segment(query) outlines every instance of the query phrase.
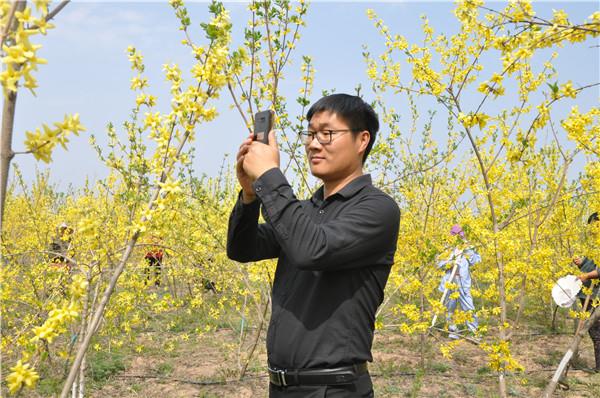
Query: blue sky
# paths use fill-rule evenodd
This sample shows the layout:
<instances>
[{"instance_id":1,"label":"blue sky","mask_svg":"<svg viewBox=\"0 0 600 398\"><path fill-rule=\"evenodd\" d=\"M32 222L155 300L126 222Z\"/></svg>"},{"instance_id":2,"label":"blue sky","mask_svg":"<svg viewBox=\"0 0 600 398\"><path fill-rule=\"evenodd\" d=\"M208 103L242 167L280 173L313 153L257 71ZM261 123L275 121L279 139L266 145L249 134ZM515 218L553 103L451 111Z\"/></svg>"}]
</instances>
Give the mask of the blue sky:
<instances>
[{"instance_id":1,"label":"blue sky","mask_svg":"<svg viewBox=\"0 0 600 398\"><path fill-rule=\"evenodd\" d=\"M88 143L89 132L93 132L102 143L106 124L111 121L117 126L127 119L134 102L134 95L129 89L131 74L125 50L130 45L137 47L144 56L151 90L159 95L159 103L167 104L162 64L176 62L184 69L192 63L188 49L179 44L182 36L171 8L166 1L104 2L76 1L68 5L54 21L56 28L38 42L43 45L40 55L48 60L48 65L42 65L37 75L39 86L36 97L25 91L19 93L15 126L14 150L22 150L25 131L62 119L65 113L78 113L88 132L72 139L68 151L57 149L49 166L35 161L31 155L19 155L14 159L28 181L32 181L36 170L50 169L51 179L63 190L69 185L80 188L88 176L92 180L103 177L107 172ZM280 88L291 104L300 87L300 55L312 55L316 72L312 102L318 99L322 89L334 89L338 92L353 92L359 83L367 90L366 68L362 56L362 45L367 45L373 54L381 53L383 42L366 15L366 10L372 7L384 19L394 33L404 34L410 41L420 41L420 14L426 14L437 32L451 33L457 28L451 11L455 5L449 1L426 2L362 2L313 1L310 5L305 27L293 61L287 68L286 77ZM246 135L243 123L236 111L228 109L231 101L225 91L218 105L220 116L213 122L197 130L195 171L199 174L215 175L221 166L224 154L234 156L240 141ZM556 64L563 82L571 78L576 86L598 82L600 77L599 52L597 40L559 50L560 56ZM558 3L537 1L534 6L539 15L550 16L552 8L564 8L574 21L581 21L599 8L598 1ZM233 41L239 44L248 16L245 2L226 2L234 25ZM194 28L207 19L207 2L187 2ZM582 110L598 104L599 91L593 88L576 100ZM488 3L494 8L502 8L503 2ZM393 98L389 101L398 101L397 108L402 110L403 102ZM195 33L198 38L201 32L196 27ZM363 91L368 100L370 91ZM581 170L583 160L576 166ZM563 113L572 105L566 104Z\"/></svg>"}]
</instances>

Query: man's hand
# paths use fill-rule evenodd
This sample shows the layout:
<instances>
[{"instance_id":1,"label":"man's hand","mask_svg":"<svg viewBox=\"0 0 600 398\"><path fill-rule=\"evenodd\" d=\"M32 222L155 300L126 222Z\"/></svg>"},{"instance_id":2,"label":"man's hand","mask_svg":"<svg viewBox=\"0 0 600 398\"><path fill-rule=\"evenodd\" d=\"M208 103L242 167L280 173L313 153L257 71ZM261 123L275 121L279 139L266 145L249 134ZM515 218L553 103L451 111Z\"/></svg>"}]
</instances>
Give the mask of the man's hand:
<instances>
[{"instance_id":1,"label":"man's hand","mask_svg":"<svg viewBox=\"0 0 600 398\"><path fill-rule=\"evenodd\" d=\"M590 279L598 279L600 275L599 274L598 270L595 270L587 273L581 274L580 275L576 277L583 282L584 282Z\"/></svg>"},{"instance_id":2,"label":"man's hand","mask_svg":"<svg viewBox=\"0 0 600 398\"><path fill-rule=\"evenodd\" d=\"M274 131L273 130L269 132L269 145L256 141L251 141L243 157L243 170L248 177L254 182L258 178L267 171L273 168L278 168L280 161L279 150Z\"/></svg>"},{"instance_id":3,"label":"man's hand","mask_svg":"<svg viewBox=\"0 0 600 398\"><path fill-rule=\"evenodd\" d=\"M274 131L269 132L269 145L266 145L261 142L253 141L253 134L251 134L244 140L239 149L236 160L236 174L239 182L242 188L242 201L246 204L253 202L256 198L256 194L253 187L254 181L269 169L279 167L279 151Z\"/></svg>"},{"instance_id":4,"label":"man's hand","mask_svg":"<svg viewBox=\"0 0 600 398\"><path fill-rule=\"evenodd\" d=\"M241 145L238 152L236 159L236 172L237 178L242 188L242 199L243 203L247 204L252 202L257 198L252 185L254 181L250 177L245 171L243 166L245 157L252 143L253 134L250 134L244 141Z\"/></svg>"}]
</instances>

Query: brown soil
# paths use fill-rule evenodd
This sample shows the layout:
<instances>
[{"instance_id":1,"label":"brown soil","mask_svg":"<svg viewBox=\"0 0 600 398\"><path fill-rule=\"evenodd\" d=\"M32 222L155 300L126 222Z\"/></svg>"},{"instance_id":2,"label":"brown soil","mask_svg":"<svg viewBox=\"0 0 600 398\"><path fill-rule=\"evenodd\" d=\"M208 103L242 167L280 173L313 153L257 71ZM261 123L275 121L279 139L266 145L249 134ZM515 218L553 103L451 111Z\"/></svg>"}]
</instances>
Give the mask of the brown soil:
<instances>
[{"instance_id":1,"label":"brown soil","mask_svg":"<svg viewBox=\"0 0 600 398\"><path fill-rule=\"evenodd\" d=\"M263 341L259 342L255 358L250 364L245 378L240 381L236 377L238 367L236 355L223 356L223 344L236 343L237 337L231 331L221 330L209 335L180 344L169 354L157 347L129 358L127 370L114 376L101 388L90 393L91 397L146 397L150 398L191 397L267 397L267 382L263 365L267 362ZM497 396L497 376L487 368L487 354L474 344L464 341L455 349L452 360L444 359L438 349L440 343L448 340L442 335L426 337L423 355L426 371L420 371L420 340L418 336L405 336L393 331L384 331L377 334L373 347L374 361L370 366L377 397L482 397L489 398ZM512 348L515 357L526 369L525 373L513 374L508 377L508 391L510 396L523 397L537 397L541 394L559 361L570 337L566 335L535 335L526 333L515 337ZM571 370L567 379L570 389L566 391L557 391L555 397L600 397L600 376ZM589 364L593 363L591 344L587 338L581 346L582 358ZM160 373L160 364L168 364L169 371Z\"/></svg>"}]
</instances>

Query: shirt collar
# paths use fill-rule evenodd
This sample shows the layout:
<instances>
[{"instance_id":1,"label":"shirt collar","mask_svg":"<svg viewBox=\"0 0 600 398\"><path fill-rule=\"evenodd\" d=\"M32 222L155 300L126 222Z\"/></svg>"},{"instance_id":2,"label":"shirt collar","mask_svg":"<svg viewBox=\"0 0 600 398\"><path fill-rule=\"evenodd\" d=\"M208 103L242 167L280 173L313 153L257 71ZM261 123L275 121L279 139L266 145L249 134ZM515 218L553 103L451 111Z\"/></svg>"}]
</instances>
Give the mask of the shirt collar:
<instances>
[{"instance_id":1,"label":"shirt collar","mask_svg":"<svg viewBox=\"0 0 600 398\"><path fill-rule=\"evenodd\" d=\"M362 189L367 186L372 184L372 180L370 174L364 174L354 179L340 190L333 195L329 196L332 198L338 195L346 199L350 198L358 193ZM324 201L324 186L322 186L312 195L311 200L313 203L318 204Z\"/></svg>"}]
</instances>

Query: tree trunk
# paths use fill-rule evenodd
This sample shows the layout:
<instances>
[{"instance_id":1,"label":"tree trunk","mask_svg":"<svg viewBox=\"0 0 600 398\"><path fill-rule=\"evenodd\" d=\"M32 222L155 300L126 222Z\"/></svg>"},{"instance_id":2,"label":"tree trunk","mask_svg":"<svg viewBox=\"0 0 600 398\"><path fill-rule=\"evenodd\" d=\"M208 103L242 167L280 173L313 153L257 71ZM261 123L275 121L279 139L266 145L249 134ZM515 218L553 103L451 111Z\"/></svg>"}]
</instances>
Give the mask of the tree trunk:
<instances>
[{"instance_id":1,"label":"tree trunk","mask_svg":"<svg viewBox=\"0 0 600 398\"><path fill-rule=\"evenodd\" d=\"M14 155L12 148L12 142L15 110L17 97L17 92L10 92L10 91L5 94L4 98L2 118L2 128L0 142L0 235L3 230L3 219L8 183L10 163Z\"/></svg>"},{"instance_id":2,"label":"tree trunk","mask_svg":"<svg viewBox=\"0 0 600 398\"><path fill-rule=\"evenodd\" d=\"M8 184L8 180L10 163L14 155L12 148L12 142L17 93L4 89L1 133L0 140L0 243L2 242L3 222L4 209ZM18 26L18 20L15 18L8 22L11 26L6 26L4 37L2 37L3 44L6 43L6 38L9 37L10 33L16 30ZM26 6L26 1L19 1L15 3L11 12L22 12Z\"/></svg>"},{"instance_id":3,"label":"tree trunk","mask_svg":"<svg viewBox=\"0 0 600 398\"><path fill-rule=\"evenodd\" d=\"M497 242L495 242L496 259L498 264L499 274L498 283L499 297L501 312L500 316L501 325L499 335L501 341L508 341L507 331L504 326L507 321L506 287L505 281L503 260L498 252ZM507 398L507 393L506 384L505 371L501 370L499 374L499 393L501 398Z\"/></svg>"},{"instance_id":4,"label":"tree trunk","mask_svg":"<svg viewBox=\"0 0 600 398\"><path fill-rule=\"evenodd\" d=\"M79 372L78 385L78 396L74 398L84 398L85 388L85 379L86 361L87 355L85 355L82 360L82 361Z\"/></svg>"},{"instance_id":5,"label":"tree trunk","mask_svg":"<svg viewBox=\"0 0 600 398\"><path fill-rule=\"evenodd\" d=\"M140 232L136 231L130 240L120 262L115 270L100 302L98 307L95 311L86 334L83 339L77 353L60 396L62 398L66 398L77 375L80 368L83 364L83 360L91 340L96 330L99 325L105 309L114 290L121 274L132 253L139 236Z\"/></svg>"},{"instance_id":6,"label":"tree trunk","mask_svg":"<svg viewBox=\"0 0 600 398\"><path fill-rule=\"evenodd\" d=\"M542 398L550 398L553 394L559 381L561 378L566 368L574 354L577 351L581 341L592 325L600 319L600 311L596 308L590 317L586 321L584 325L573 338L573 339L554 374L554 375L544 392Z\"/></svg>"},{"instance_id":7,"label":"tree trunk","mask_svg":"<svg viewBox=\"0 0 600 398\"><path fill-rule=\"evenodd\" d=\"M426 336L424 332L420 333L420 366L421 370L425 371L425 348L426 340L425 338ZM420 322L423 322L424 306L425 304L424 289L421 289L420 294L420 316L419 318Z\"/></svg>"},{"instance_id":8,"label":"tree trunk","mask_svg":"<svg viewBox=\"0 0 600 398\"><path fill-rule=\"evenodd\" d=\"M269 299L267 296L262 316L259 326L256 333L255 339L251 348L249 355L242 368L238 379L241 380L243 379L246 373L248 367L252 359L260 338L265 322L267 311L269 307Z\"/></svg>"}]
</instances>

